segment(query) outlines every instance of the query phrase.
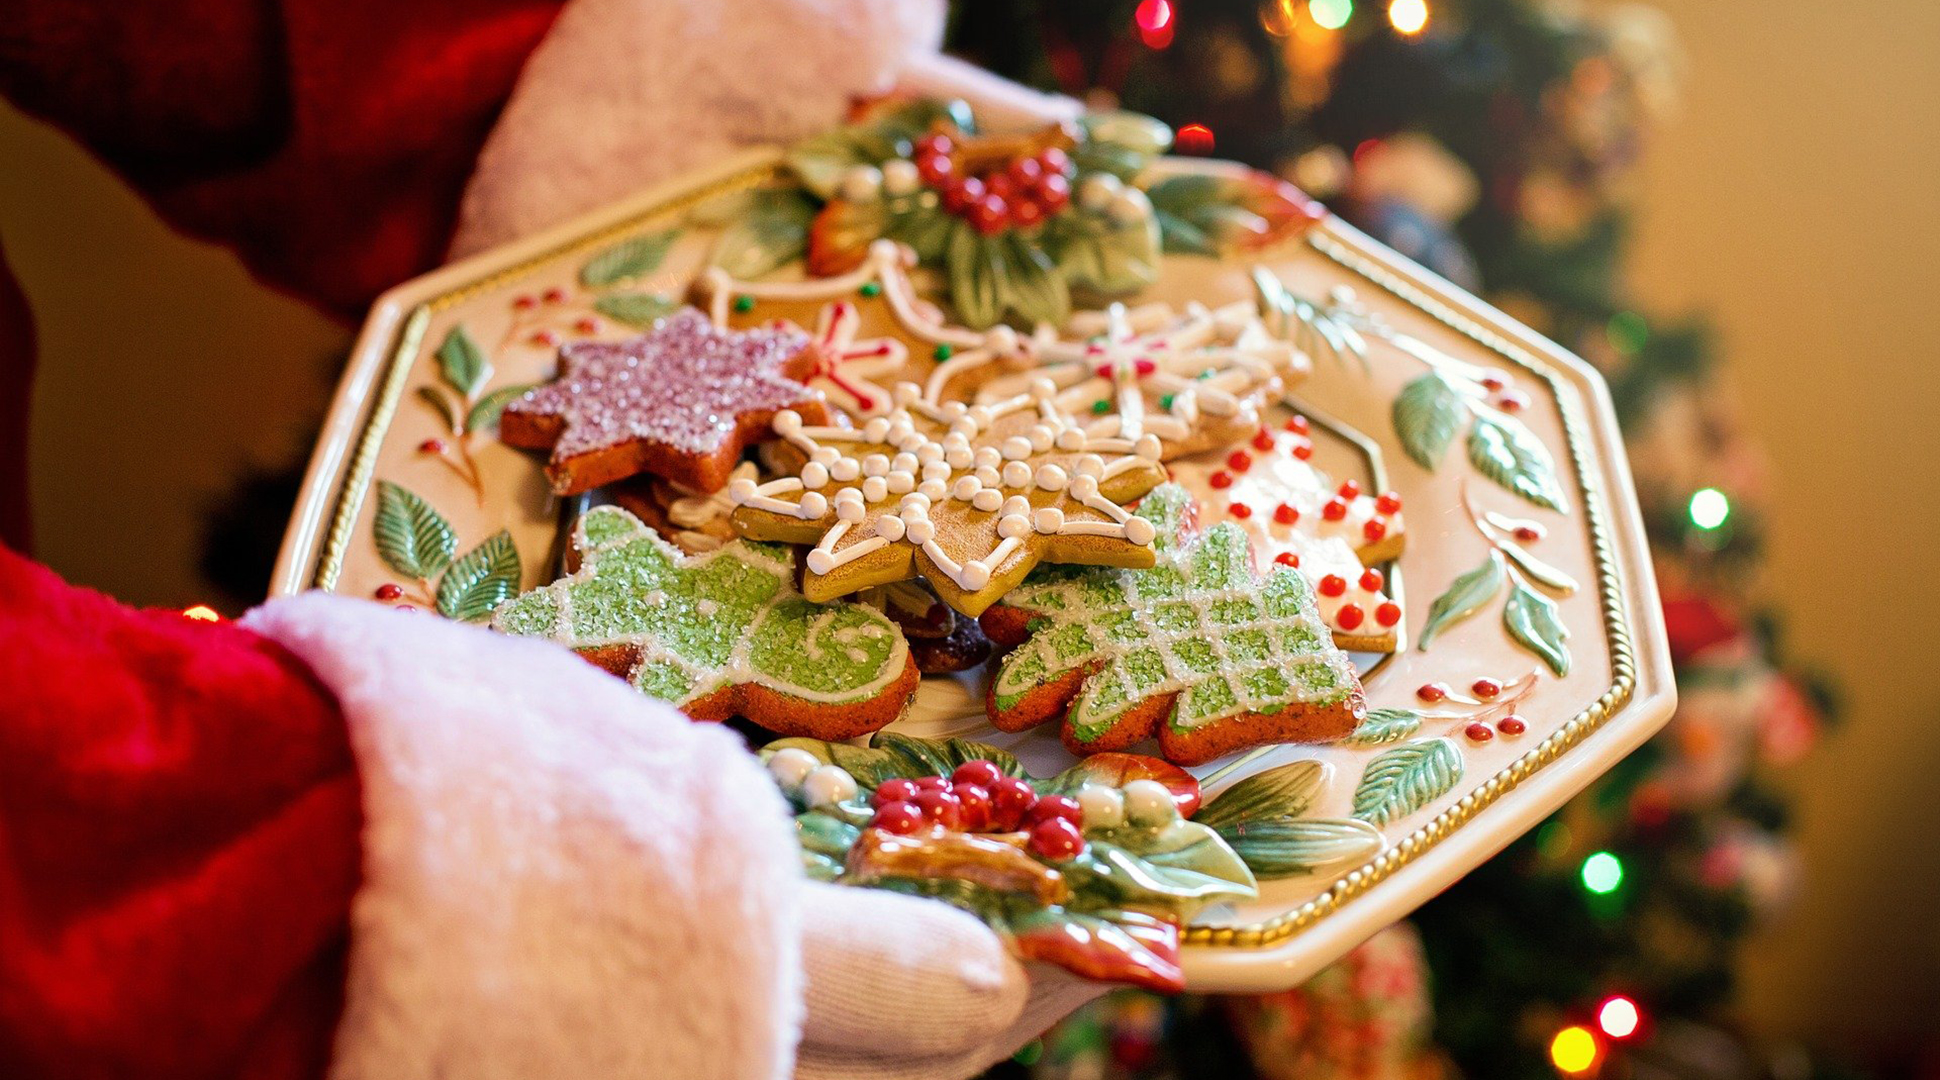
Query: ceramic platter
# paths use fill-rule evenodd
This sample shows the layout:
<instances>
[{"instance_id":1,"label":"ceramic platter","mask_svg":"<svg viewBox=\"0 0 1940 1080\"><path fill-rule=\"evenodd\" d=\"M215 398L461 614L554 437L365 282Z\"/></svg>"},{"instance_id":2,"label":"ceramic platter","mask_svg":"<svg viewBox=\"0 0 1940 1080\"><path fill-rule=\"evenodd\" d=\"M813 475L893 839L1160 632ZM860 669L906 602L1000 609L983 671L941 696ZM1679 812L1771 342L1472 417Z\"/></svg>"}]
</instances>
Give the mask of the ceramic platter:
<instances>
[{"instance_id":1,"label":"ceramic platter","mask_svg":"<svg viewBox=\"0 0 1940 1080\"><path fill-rule=\"evenodd\" d=\"M1196 493L1200 523L1237 522L1268 538L1277 527L1272 460L1300 444L1330 485L1350 481L1365 492L1346 528L1377 493L1398 497L1406 550L1382 570L1381 597L1402 609L1391 652L1353 652L1373 718L1347 739L1246 749L1191 768L1211 804L1241 779L1279 769L1281 810L1295 818L1291 874L1259 874L1255 889L1189 911L1172 956L1189 989L1226 991L1287 988L1423 902L1536 823L1650 735L1671 713L1673 692L1650 565L1606 388L1583 362L1328 215L1251 229L1244 244L1157 258L1155 281L1118 298L1130 307L1246 304L1312 368L1266 406L1254 436L1167 464ZM792 175L779 151L758 152L526 241L456 264L394 289L377 303L338 390L276 568L274 593L320 589L429 607L482 621L501 598L554 580L576 504L550 494L542 456L503 446L492 434L494 410L521 388L552 377L560 341L630 337L719 261L739 263L752 281L800 280L801 261L768 267L735 247L775 240L738 218ZM1009 750L1037 778L1073 765L1052 724L1019 733L998 732L984 715L984 670L924 677L894 733L975 740ZM387 485L417 495L450 527L458 581L408 580L380 550L375 525ZM1148 161L1146 176L1244 177L1206 162ZM915 281L949 311L943 274L919 272ZM1472 689L1480 678L1505 684L1493 698ZM1439 702L1419 693L1429 683L1450 690ZM1379 629L1369 602L1362 629Z\"/></svg>"}]
</instances>

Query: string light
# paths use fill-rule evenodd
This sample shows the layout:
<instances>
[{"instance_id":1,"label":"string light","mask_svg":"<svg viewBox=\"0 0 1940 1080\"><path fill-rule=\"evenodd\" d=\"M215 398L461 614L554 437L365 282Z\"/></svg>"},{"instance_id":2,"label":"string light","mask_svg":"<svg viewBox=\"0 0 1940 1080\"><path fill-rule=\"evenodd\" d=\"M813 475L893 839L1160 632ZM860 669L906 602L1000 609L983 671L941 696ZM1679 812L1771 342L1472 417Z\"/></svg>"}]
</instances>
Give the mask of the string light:
<instances>
[{"instance_id":1,"label":"string light","mask_svg":"<svg viewBox=\"0 0 1940 1080\"><path fill-rule=\"evenodd\" d=\"M1550 1060L1559 1071L1567 1075L1580 1075L1587 1072L1596 1064L1601 1049L1593 1033L1581 1026L1571 1026L1563 1029L1554 1036L1549 1047Z\"/></svg>"},{"instance_id":2,"label":"string light","mask_svg":"<svg viewBox=\"0 0 1940 1080\"><path fill-rule=\"evenodd\" d=\"M1209 154L1214 148L1214 135L1211 129L1204 124L1186 124L1179 129L1175 137L1175 145L1182 153L1195 154Z\"/></svg>"},{"instance_id":3,"label":"string light","mask_svg":"<svg viewBox=\"0 0 1940 1080\"><path fill-rule=\"evenodd\" d=\"M1425 27L1429 18L1429 10L1425 0L1392 0L1388 8L1388 18L1395 30L1404 35L1412 35L1420 33Z\"/></svg>"},{"instance_id":4,"label":"string light","mask_svg":"<svg viewBox=\"0 0 1940 1080\"><path fill-rule=\"evenodd\" d=\"M1624 877L1624 868L1620 858L1607 851L1598 851L1586 858L1581 867L1580 876L1584 887L1593 894L1606 895L1620 887Z\"/></svg>"},{"instance_id":5,"label":"string light","mask_svg":"<svg viewBox=\"0 0 1940 1080\"><path fill-rule=\"evenodd\" d=\"M195 605L184 609L181 613L184 617L194 621L217 622L221 621L221 615L211 607L204 605Z\"/></svg>"},{"instance_id":6,"label":"string light","mask_svg":"<svg viewBox=\"0 0 1940 1080\"><path fill-rule=\"evenodd\" d=\"M1716 488L1707 487L1696 492L1690 498L1688 512L1690 519L1697 528L1708 531L1722 527L1729 518L1731 511L1729 499L1723 492Z\"/></svg>"},{"instance_id":7,"label":"string light","mask_svg":"<svg viewBox=\"0 0 1940 1080\"><path fill-rule=\"evenodd\" d=\"M1353 0L1309 0L1308 13L1313 22L1324 29L1336 30L1346 25L1353 13Z\"/></svg>"},{"instance_id":8,"label":"string light","mask_svg":"<svg viewBox=\"0 0 1940 1080\"><path fill-rule=\"evenodd\" d=\"M1144 44L1152 49L1163 49L1170 45L1174 36L1174 13L1170 0L1141 0L1134 12L1134 22Z\"/></svg>"},{"instance_id":9,"label":"string light","mask_svg":"<svg viewBox=\"0 0 1940 1080\"><path fill-rule=\"evenodd\" d=\"M1621 995L1613 995L1602 1002L1597 1014L1598 1025L1605 1034L1614 1039L1627 1038L1638 1030L1641 1018L1639 1010L1633 1001Z\"/></svg>"}]
</instances>

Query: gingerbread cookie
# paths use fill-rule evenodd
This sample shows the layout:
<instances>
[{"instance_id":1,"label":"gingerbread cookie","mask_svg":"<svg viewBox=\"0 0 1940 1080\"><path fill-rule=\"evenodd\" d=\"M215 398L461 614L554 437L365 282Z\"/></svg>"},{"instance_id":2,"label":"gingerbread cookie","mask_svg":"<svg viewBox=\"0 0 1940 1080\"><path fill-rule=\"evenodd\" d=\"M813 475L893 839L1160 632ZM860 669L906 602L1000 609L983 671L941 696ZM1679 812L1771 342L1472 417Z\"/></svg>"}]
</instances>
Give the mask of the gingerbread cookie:
<instances>
[{"instance_id":1,"label":"gingerbread cookie","mask_svg":"<svg viewBox=\"0 0 1940 1080\"><path fill-rule=\"evenodd\" d=\"M1163 480L1158 440L1093 437L1057 405L1051 383L1040 379L1026 394L988 405L924 402L912 383L897 388L895 408L857 428L809 426L793 411L777 414L773 427L802 461L794 475L764 484L741 481L731 486L735 527L747 538L813 545L806 556L803 593L819 601L920 574L946 604L974 618L1041 562L1149 566L1153 528L1121 507Z\"/></svg>"},{"instance_id":2,"label":"gingerbread cookie","mask_svg":"<svg viewBox=\"0 0 1940 1080\"><path fill-rule=\"evenodd\" d=\"M981 363L995 349L1016 349L1017 335L1005 327L986 335L946 324L939 310L919 297L907 273L917 257L908 247L886 239L872 243L861 265L848 273L798 282L748 282L735 279L719 268L709 269L696 285L696 295L717 325L730 328L777 327L813 328L817 363L804 378L838 409L857 419L884 414L894 407L892 388L903 381L924 383L941 361Z\"/></svg>"},{"instance_id":3,"label":"gingerbread cookie","mask_svg":"<svg viewBox=\"0 0 1940 1080\"><path fill-rule=\"evenodd\" d=\"M691 492L659 477L641 475L616 483L608 492L614 503L629 511L688 554L698 554L719 549L738 537L729 520L734 506L725 489L707 493ZM736 479L758 480L759 470L755 463L743 460L730 472L729 483Z\"/></svg>"},{"instance_id":4,"label":"gingerbread cookie","mask_svg":"<svg viewBox=\"0 0 1940 1080\"><path fill-rule=\"evenodd\" d=\"M747 444L765 436L775 412L786 409L819 422L827 418L820 397L797 379L815 369L816 355L807 336L790 330L723 331L714 327L701 312L688 308L663 319L643 335L615 343L580 342L561 347L559 376L506 405L500 424L500 438L510 446L551 451L547 471L554 494L571 495L645 471L701 492L720 490Z\"/></svg>"},{"instance_id":5,"label":"gingerbread cookie","mask_svg":"<svg viewBox=\"0 0 1940 1080\"><path fill-rule=\"evenodd\" d=\"M1261 560L1299 569L1314 587L1320 615L1340 647L1356 651L1393 652L1404 613L1377 566L1400 556L1406 541L1400 496L1392 492L1369 493L1353 481L1336 483L1311 464L1312 446L1308 421L1296 414L1277 428L1261 428L1245 443L1223 453L1199 455L1171 463L1172 477L1194 493L1209 520L1230 522L1246 532Z\"/></svg>"},{"instance_id":6,"label":"gingerbread cookie","mask_svg":"<svg viewBox=\"0 0 1940 1080\"><path fill-rule=\"evenodd\" d=\"M1058 388L1058 404L1082 418L1088 434L1135 439L1150 431L1160 439L1166 459L1243 440L1259 428L1261 404L1279 395L1286 381L1306 375L1310 363L1285 342L1268 335L1252 302L1239 302L1215 310L1193 303L1182 314L1161 303L1130 310L1119 304L1073 317L1074 341L1041 332L1018 345L1023 361L986 349L940 366L928 391L933 399L947 386L977 385L976 400L998 399L1018 393L1034 378L1049 378Z\"/></svg>"},{"instance_id":7,"label":"gingerbread cookie","mask_svg":"<svg viewBox=\"0 0 1940 1080\"><path fill-rule=\"evenodd\" d=\"M959 615L936 598L932 592L917 581L901 581L865 590L858 598L879 608L903 630L919 669L924 674L954 673L979 666L990 656L992 646L975 619Z\"/></svg>"},{"instance_id":8,"label":"gingerbread cookie","mask_svg":"<svg viewBox=\"0 0 1940 1080\"><path fill-rule=\"evenodd\" d=\"M858 603L814 604L794 590L791 554L784 548L738 541L705 555L686 556L626 511L609 506L588 511L575 526L572 545L582 561L574 574L501 604L492 621L497 631L557 640L651 696L671 702L697 720L721 720L737 714L778 734L845 740L878 729L902 714L920 677L897 625L874 608Z\"/></svg>"},{"instance_id":9,"label":"gingerbread cookie","mask_svg":"<svg viewBox=\"0 0 1940 1080\"><path fill-rule=\"evenodd\" d=\"M1328 741L1351 734L1367 710L1349 657L1332 644L1302 575L1282 566L1255 571L1247 534L1228 523L1194 534L1191 496L1183 487L1167 483L1146 496L1137 513L1155 527L1158 564L1147 570L1047 570L1013 591L982 616L983 629L998 644L1018 646L1002 659L986 698L993 725L1014 732L1063 716L1062 742L1076 754L1122 750L1155 735L1163 757L1182 765L1200 764L1241 748L1271 743Z\"/></svg>"}]
</instances>

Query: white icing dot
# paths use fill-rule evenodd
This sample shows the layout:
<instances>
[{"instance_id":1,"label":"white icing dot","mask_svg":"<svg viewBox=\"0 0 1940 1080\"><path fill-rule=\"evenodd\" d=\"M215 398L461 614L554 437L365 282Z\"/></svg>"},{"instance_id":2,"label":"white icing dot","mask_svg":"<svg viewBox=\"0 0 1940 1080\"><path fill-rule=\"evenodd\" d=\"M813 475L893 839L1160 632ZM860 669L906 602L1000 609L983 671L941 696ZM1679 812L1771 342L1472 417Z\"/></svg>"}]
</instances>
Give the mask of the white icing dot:
<instances>
[{"instance_id":1,"label":"white icing dot","mask_svg":"<svg viewBox=\"0 0 1940 1080\"><path fill-rule=\"evenodd\" d=\"M1148 545L1153 542L1156 532L1155 526L1145 518L1135 516L1128 519L1124 524L1126 539L1132 543L1141 546Z\"/></svg>"},{"instance_id":2,"label":"white icing dot","mask_svg":"<svg viewBox=\"0 0 1940 1080\"><path fill-rule=\"evenodd\" d=\"M962 416L952 420L948 435L965 439L975 435L981 430L980 426L973 420L966 416Z\"/></svg>"},{"instance_id":3,"label":"white icing dot","mask_svg":"<svg viewBox=\"0 0 1940 1080\"><path fill-rule=\"evenodd\" d=\"M954 420L962 417L966 414L968 406L964 402L956 400L951 400L943 404L941 408L942 415L948 420Z\"/></svg>"},{"instance_id":4,"label":"white icing dot","mask_svg":"<svg viewBox=\"0 0 1940 1080\"><path fill-rule=\"evenodd\" d=\"M810 453L810 460L826 467L831 466L843 456L836 448L829 446L818 446Z\"/></svg>"},{"instance_id":5,"label":"white icing dot","mask_svg":"<svg viewBox=\"0 0 1940 1080\"><path fill-rule=\"evenodd\" d=\"M822 517L828 510L828 502L825 496L818 492L810 491L803 494L798 505L797 512L798 516L805 520L811 520Z\"/></svg>"},{"instance_id":6,"label":"white icing dot","mask_svg":"<svg viewBox=\"0 0 1940 1080\"><path fill-rule=\"evenodd\" d=\"M1031 514L1032 506L1028 499L1021 495L1012 495L1003 501L1002 510L1004 514L1021 516Z\"/></svg>"},{"instance_id":7,"label":"white icing dot","mask_svg":"<svg viewBox=\"0 0 1940 1080\"><path fill-rule=\"evenodd\" d=\"M809 489L818 489L826 486L830 479L829 469L823 464L814 460L804 465L800 473L800 477L805 487Z\"/></svg>"},{"instance_id":8,"label":"white icing dot","mask_svg":"<svg viewBox=\"0 0 1940 1080\"><path fill-rule=\"evenodd\" d=\"M1048 534L1056 534L1062 527L1064 523L1064 515L1058 507L1045 507L1037 510L1034 516L1034 527L1039 533Z\"/></svg>"},{"instance_id":9,"label":"white icing dot","mask_svg":"<svg viewBox=\"0 0 1940 1080\"><path fill-rule=\"evenodd\" d=\"M1067 427L1060 430L1057 435L1055 441L1057 448L1068 452L1081 450L1086 444L1087 440L1083 430L1073 427Z\"/></svg>"},{"instance_id":10,"label":"white icing dot","mask_svg":"<svg viewBox=\"0 0 1940 1080\"><path fill-rule=\"evenodd\" d=\"M1034 450L1042 452L1050 449L1054 442L1054 433L1051 427L1045 424L1038 424L1032 426L1027 433L1027 437Z\"/></svg>"},{"instance_id":11,"label":"white icing dot","mask_svg":"<svg viewBox=\"0 0 1940 1080\"><path fill-rule=\"evenodd\" d=\"M989 446L976 447L974 461L979 468L986 467L996 467L1002 464L1005 455L997 448Z\"/></svg>"},{"instance_id":12,"label":"white icing dot","mask_svg":"<svg viewBox=\"0 0 1940 1080\"><path fill-rule=\"evenodd\" d=\"M902 382L893 387L891 392L894 403L898 406L906 406L921 398L921 387L909 382Z\"/></svg>"},{"instance_id":13,"label":"white icing dot","mask_svg":"<svg viewBox=\"0 0 1940 1080\"><path fill-rule=\"evenodd\" d=\"M875 534L888 541L893 543L902 539L906 531L905 524L901 518L893 515L883 515L877 518L874 527Z\"/></svg>"},{"instance_id":14,"label":"white icing dot","mask_svg":"<svg viewBox=\"0 0 1940 1080\"><path fill-rule=\"evenodd\" d=\"M1034 475L1034 481L1039 488L1048 491L1060 491L1070 482L1068 475L1058 464L1046 463L1039 466Z\"/></svg>"},{"instance_id":15,"label":"white icing dot","mask_svg":"<svg viewBox=\"0 0 1940 1080\"><path fill-rule=\"evenodd\" d=\"M862 483L861 490L864 499L871 502L880 501L888 495L888 485L886 479L881 476L870 476Z\"/></svg>"},{"instance_id":16,"label":"white icing dot","mask_svg":"<svg viewBox=\"0 0 1940 1080\"><path fill-rule=\"evenodd\" d=\"M976 510L984 512L994 512L998 510L1003 502L1002 492L989 486L977 492L971 501L973 506Z\"/></svg>"},{"instance_id":17,"label":"white icing dot","mask_svg":"<svg viewBox=\"0 0 1940 1080\"><path fill-rule=\"evenodd\" d=\"M975 475L966 475L958 478L951 492L953 497L962 501L968 501L984 488L982 483Z\"/></svg>"},{"instance_id":18,"label":"white icing dot","mask_svg":"<svg viewBox=\"0 0 1940 1080\"><path fill-rule=\"evenodd\" d=\"M866 515L866 507L858 500L845 500L838 498L835 503L835 510L838 521L853 523L861 522Z\"/></svg>"},{"instance_id":19,"label":"white icing dot","mask_svg":"<svg viewBox=\"0 0 1940 1080\"><path fill-rule=\"evenodd\" d=\"M729 498L737 505L745 502L754 495L757 485L753 480L744 477L733 480L729 485L728 490Z\"/></svg>"},{"instance_id":20,"label":"white icing dot","mask_svg":"<svg viewBox=\"0 0 1940 1080\"><path fill-rule=\"evenodd\" d=\"M1029 457L1033 451L1033 446L1031 440L1023 436L1009 436L1002 441L1000 449L1003 458L1014 461Z\"/></svg>"},{"instance_id":21,"label":"white icing dot","mask_svg":"<svg viewBox=\"0 0 1940 1080\"><path fill-rule=\"evenodd\" d=\"M923 465L943 460L945 453L944 447L933 441L926 441L915 450L915 460Z\"/></svg>"},{"instance_id":22,"label":"white icing dot","mask_svg":"<svg viewBox=\"0 0 1940 1080\"><path fill-rule=\"evenodd\" d=\"M996 468L988 466L981 466L972 473L985 487L994 487L1000 485L1002 481L1001 474Z\"/></svg>"},{"instance_id":23,"label":"white icing dot","mask_svg":"<svg viewBox=\"0 0 1940 1080\"><path fill-rule=\"evenodd\" d=\"M807 569L817 574L826 574L835 567L832 555L826 550L819 548L815 548L810 550L806 558Z\"/></svg>"},{"instance_id":24,"label":"white icing dot","mask_svg":"<svg viewBox=\"0 0 1940 1080\"><path fill-rule=\"evenodd\" d=\"M799 413L793 410L781 410L774 415L771 424L773 430L784 438L799 434L803 424L802 418Z\"/></svg>"},{"instance_id":25,"label":"white icing dot","mask_svg":"<svg viewBox=\"0 0 1940 1080\"><path fill-rule=\"evenodd\" d=\"M906 537L909 542L919 545L927 543L935 536L935 525L925 517L912 521L906 521Z\"/></svg>"},{"instance_id":26,"label":"white icing dot","mask_svg":"<svg viewBox=\"0 0 1940 1080\"><path fill-rule=\"evenodd\" d=\"M954 471L948 463L941 461L928 461L922 467L922 478L927 481L947 481L952 475Z\"/></svg>"},{"instance_id":27,"label":"white icing dot","mask_svg":"<svg viewBox=\"0 0 1940 1080\"><path fill-rule=\"evenodd\" d=\"M854 480L860 475L861 469L860 465L854 458L840 457L830 465L830 475L835 481L847 483Z\"/></svg>"},{"instance_id":28,"label":"white icing dot","mask_svg":"<svg viewBox=\"0 0 1940 1080\"><path fill-rule=\"evenodd\" d=\"M1081 474L1072 479L1069 490L1073 498L1083 501L1095 498L1098 494L1098 482L1095 476L1088 474Z\"/></svg>"},{"instance_id":29,"label":"white icing dot","mask_svg":"<svg viewBox=\"0 0 1940 1080\"><path fill-rule=\"evenodd\" d=\"M1013 488L1026 486L1031 482L1033 471L1027 463L1022 461L1012 461L1005 465L1001 474L1004 486Z\"/></svg>"},{"instance_id":30,"label":"white icing dot","mask_svg":"<svg viewBox=\"0 0 1940 1080\"><path fill-rule=\"evenodd\" d=\"M917 454L905 451L899 453L891 460L890 467L892 471L904 471L913 473L920 467L920 460Z\"/></svg>"},{"instance_id":31,"label":"white icing dot","mask_svg":"<svg viewBox=\"0 0 1940 1080\"><path fill-rule=\"evenodd\" d=\"M1030 519L1024 515L1014 514L1007 514L999 518L997 526L998 536L1005 538L1020 538L1030 533L1031 529Z\"/></svg>"},{"instance_id":32,"label":"white icing dot","mask_svg":"<svg viewBox=\"0 0 1940 1080\"><path fill-rule=\"evenodd\" d=\"M1104 468L1104 462L1100 455L1087 453L1079 457L1074 466L1075 472L1080 475L1096 478L1102 476Z\"/></svg>"},{"instance_id":33,"label":"white icing dot","mask_svg":"<svg viewBox=\"0 0 1940 1080\"><path fill-rule=\"evenodd\" d=\"M1033 398L1041 401L1055 395L1056 391L1055 383L1047 377L1037 376L1030 380L1028 391Z\"/></svg>"},{"instance_id":34,"label":"white icing dot","mask_svg":"<svg viewBox=\"0 0 1940 1080\"><path fill-rule=\"evenodd\" d=\"M861 465L864 476L875 477L887 475L890 468L890 460L886 455L879 453L873 453L863 457Z\"/></svg>"},{"instance_id":35,"label":"white icing dot","mask_svg":"<svg viewBox=\"0 0 1940 1080\"><path fill-rule=\"evenodd\" d=\"M963 588L974 591L982 588L988 584L991 574L990 568L981 561L973 560L963 564L958 575L960 584Z\"/></svg>"},{"instance_id":36,"label":"white icing dot","mask_svg":"<svg viewBox=\"0 0 1940 1080\"><path fill-rule=\"evenodd\" d=\"M966 409L966 418L980 430L988 426L993 421L993 414L988 407L981 405L976 405Z\"/></svg>"},{"instance_id":37,"label":"white icing dot","mask_svg":"<svg viewBox=\"0 0 1940 1080\"><path fill-rule=\"evenodd\" d=\"M948 467L955 470L969 468L975 459L971 450L966 447L955 447L946 451L945 461Z\"/></svg>"},{"instance_id":38,"label":"white icing dot","mask_svg":"<svg viewBox=\"0 0 1940 1080\"><path fill-rule=\"evenodd\" d=\"M904 496L898 503L899 511L908 511L913 509L919 511L927 511L933 502L927 495L919 492L913 492Z\"/></svg>"},{"instance_id":39,"label":"white icing dot","mask_svg":"<svg viewBox=\"0 0 1940 1080\"><path fill-rule=\"evenodd\" d=\"M887 417L879 416L869 420L863 427L863 438L870 442L882 442L888 434L892 423Z\"/></svg>"},{"instance_id":40,"label":"white icing dot","mask_svg":"<svg viewBox=\"0 0 1940 1080\"><path fill-rule=\"evenodd\" d=\"M943 499L948 491L947 482L942 479L928 479L918 486L917 490L934 501Z\"/></svg>"},{"instance_id":41,"label":"white icing dot","mask_svg":"<svg viewBox=\"0 0 1940 1080\"><path fill-rule=\"evenodd\" d=\"M899 494L910 491L915 487L916 481L914 474L906 470L892 470L885 479L890 493Z\"/></svg>"},{"instance_id":42,"label":"white icing dot","mask_svg":"<svg viewBox=\"0 0 1940 1080\"><path fill-rule=\"evenodd\" d=\"M1149 461L1159 461L1162 451L1160 441L1156 435L1149 432L1139 437L1134 446L1134 453L1139 457Z\"/></svg>"}]
</instances>

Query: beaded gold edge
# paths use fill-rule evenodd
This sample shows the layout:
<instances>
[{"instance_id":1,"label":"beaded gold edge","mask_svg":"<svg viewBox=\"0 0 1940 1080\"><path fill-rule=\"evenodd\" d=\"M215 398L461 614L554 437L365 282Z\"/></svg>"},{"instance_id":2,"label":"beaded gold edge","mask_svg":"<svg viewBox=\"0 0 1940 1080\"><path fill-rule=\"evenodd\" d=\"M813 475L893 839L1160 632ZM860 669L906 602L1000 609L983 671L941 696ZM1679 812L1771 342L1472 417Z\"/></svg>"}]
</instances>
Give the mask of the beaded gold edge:
<instances>
[{"instance_id":1,"label":"beaded gold edge","mask_svg":"<svg viewBox=\"0 0 1940 1080\"><path fill-rule=\"evenodd\" d=\"M1612 685L1591 705L1500 772L1365 865L1347 874L1323 893L1287 913L1255 924L1186 927L1182 942L1197 947L1258 949L1276 945L1308 928L1408 865L1513 788L1586 738L1629 701L1636 687L1635 657L1622 601L1622 577L1615 559L1604 505L1594 483L1586 422L1577 395L1552 366L1473 319L1454 310L1327 233L1323 224L1305 238L1309 248L1547 383L1557 401L1590 532L1613 675ZM312 580L314 588L333 591L375 469L377 454L394 416L434 314L558 260L617 240L658 219L683 212L719 196L758 186L780 175L776 162L704 186L417 304L405 318L391 349L378 396L351 458Z\"/></svg>"},{"instance_id":2,"label":"beaded gold edge","mask_svg":"<svg viewBox=\"0 0 1940 1080\"><path fill-rule=\"evenodd\" d=\"M1589 437L1580 399L1554 367L1475 320L1451 308L1324 231L1316 230L1306 241L1319 254L1547 383L1557 401L1585 512L1598 578L1604 625L1609 644L1612 684L1597 700L1510 765L1363 866L1348 873L1320 895L1279 916L1254 924L1186 927L1181 938L1186 945L1257 950L1276 945L1305 930L1414 861L1498 799L1593 733L1630 700L1636 688L1635 656L1622 600L1622 576L1613 551L1605 506L1593 478Z\"/></svg>"}]
</instances>

